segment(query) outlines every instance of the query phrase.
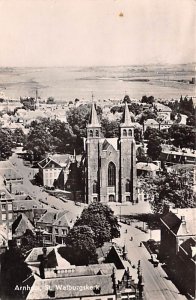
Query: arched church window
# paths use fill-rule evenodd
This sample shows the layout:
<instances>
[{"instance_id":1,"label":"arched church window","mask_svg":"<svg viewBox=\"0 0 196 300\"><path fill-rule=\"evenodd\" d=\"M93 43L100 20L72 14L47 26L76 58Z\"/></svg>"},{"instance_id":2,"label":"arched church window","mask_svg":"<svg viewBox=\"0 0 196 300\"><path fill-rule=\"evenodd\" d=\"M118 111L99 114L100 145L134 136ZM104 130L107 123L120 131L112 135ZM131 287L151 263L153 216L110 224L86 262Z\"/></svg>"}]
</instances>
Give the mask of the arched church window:
<instances>
[{"instance_id":1,"label":"arched church window","mask_svg":"<svg viewBox=\"0 0 196 300\"><path fill-rule=\"evenodd\" d=\"M96 137L99 137L99 132L100 131L96 130Z\"/></svg>"},{"instance_id":2,"label":"arched church window","mask_svg":"<svg viewBox=\"0 0 196 300\"><path fill-rule=\"evenodd\" d=\"M125 129L123 129L123 136L127 136L127 130Z\"/></svg>"},{"instance_id":3,"label":"arched church window","mask_svg":"<svg viewBox=\"0 0 196 300\"><path fill-rule=\"evenodd\" d=\"M97 193L97 182L95 180L93 183L93 193Z\"/></svg>"},{"instance_id":4,"label":"arched church window","mask_svg":"<svg viewBox=\"0 0 196 300\"><path fill-rule=\"evenodd\" d=\"M132 131L133 130L129 129L128 134L130 136L132 136Z\"/></svg>"},{"instance_id":5,"label":"arched church window","mask_svg":"<svg viewBox=\"0 0 196 300\"><path fill-rule=\"evenodd\" d=\"M128 178L126 181L126 187L125 188L126 192L130 192L130 180Z\"/></svg>"},{"instance_id":6,"label":"arched church window","mask_svg":"<svg viewBox=\"0 0 196 300\"><path fill-rule=\"evenodd\" d=\"M93 132L94 131L90 130L89 135L91 137L93 137Z\"/></svg>"},{"instance_id":7,"label":"arched church window","mask_svg":"<svg viewBox=\"0 0 196 300\"><path fill-rule=\"evenodd\" d=\"M115 186L116 182L116 168L113 162L110 162L108 166L108 186Z\"/></svg>"}]
</instances>

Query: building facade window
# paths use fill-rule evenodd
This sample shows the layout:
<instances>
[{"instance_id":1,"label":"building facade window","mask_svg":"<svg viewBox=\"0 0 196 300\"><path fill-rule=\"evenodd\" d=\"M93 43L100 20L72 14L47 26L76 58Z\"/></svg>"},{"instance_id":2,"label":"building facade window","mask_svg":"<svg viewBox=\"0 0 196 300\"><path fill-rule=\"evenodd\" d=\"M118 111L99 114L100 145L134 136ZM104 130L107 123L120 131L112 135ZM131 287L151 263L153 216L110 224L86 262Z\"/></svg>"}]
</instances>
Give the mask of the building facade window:
<instances>
[{"instance_id":1,"label":"building facade window","mask_svg":"<svg viewBox=\"0 0 196 300\"><path fill-rule=\"evenodd\" d=\"M110 162L108 166L108 186L115 186L116 184L116 168L113 162Z\"/></svg>"},{"instance_id":2,"label":"building facade window","mask_svg":"<svg viewBox=\"0 0 196 300\"><path fill-rule=\"evenodd\" d=\"M89 132L89 136L92 137L93 137L93 131L91 129Z\"/></svg>"},{"instance_id":3,"label":"building facade window","mask_svg":"<svg viewBox=\"0 0 196 300\"><path fill-rule=\"evenodd\" d=\"M6 211L6 204L2 204L1 209L3 210L1 211Z\"/></svg>"},{"instance_id":4,"label":"building facade window","mask_svg":"<svg viewBox=\"0 0 196 300\"><path fill-rule=\"evenodd\" d=\"M126 192L130 192L130 180L128 178L126 181L126 185L125 190Z\"/></svg>"},{"instance_id":5,"label":"building facade window","mask_svg":"<svg viewBox=\"0 0 196 300\"><path fill-rule=\"evenodd\" d=\"M123 136L127 136L127 130L125 129L123 129Z\"/></svg>"},{"instance_id":6,"label":"building facade window","mask_svg":"<svg viewBox=\"0 0 196 300\"><path fill-rule=\"evenodd\" d=\"M97 189L97 182L95 180L93 183L93 193L97 193L98 192Z\"/></svg>"},{"instance_id":7,"label":"building facade window","mask_svg":"<svg viewBox=\"0 0 196 300\"><path fill-rule=\"evenodd\" d=\"M132 136L132 131L133 130L129 129L128 134L130 136Z\"/></svg>"},{"instance_id":8,"label":"building facade window","mask_svg":"<svg viewBox=\"0 0 196 300\"><path fill-rule=\"evenodd\" d=\"M96 130L96 137L99 137L99 132L100 131Z\"/></svg>"},{"instance_id":9,"label":"building facade window","mask_svg":"<svg viewBox=\"0 0 196 300\"><path fill-rule=\"evenodd\" d=\"M109 202L114 202L115 200L115 199L114 195L109 195Z\"/></svg>"}]
</instances>

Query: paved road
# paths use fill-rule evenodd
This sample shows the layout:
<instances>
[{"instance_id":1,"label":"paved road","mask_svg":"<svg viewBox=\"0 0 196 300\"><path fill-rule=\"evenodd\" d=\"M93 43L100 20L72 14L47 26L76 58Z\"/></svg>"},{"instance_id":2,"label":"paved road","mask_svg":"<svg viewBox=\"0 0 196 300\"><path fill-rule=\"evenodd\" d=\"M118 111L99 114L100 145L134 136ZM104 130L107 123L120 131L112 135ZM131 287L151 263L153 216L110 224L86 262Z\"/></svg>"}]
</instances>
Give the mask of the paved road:
<instances>
[{"instance_id":1,"label":"paved road","mask_svg":"<svg viewBox=\"0 0 196 300\"><path fill-rule=\"evenodd\" d=\"M149 239L149 232L147 235L138 229L136 229L134 225L128 225L122 224L121 231L121 237L115 240L118 244L122 246L125 244L127 248L128 257L136 267L139 259L141 262L141 266L144 279L144 290L145 296L147 300L184 300L187 298L180 294L178 290L175 286L169 279L159 263L159 267L154 267L152 263L149 261L150 255L144 245L140 248L140 242L145 241ZM133 237L133 241L130 241L130 237ZM127 228L127 233L124 232Z\"/></svg>"},{"instance_id":2,"label":"paved road","mask_svg":"<svg viewBox=\"0 0 196 300\"><path fill-rule=\"evenodd\" d=\"M43 191L43 188L36 186L31 183L31 179L33 179L34 175L37 171L38 170L25 166L24 166L22 158L18 158L17 154L14 153L10 159L10 160L14 165L16 169L23 177L23 185L21 186L21 190L25 191L27 193L39 202L40 199L49 204L47 205L43 205L43 207L47 207L46 208L54 206L58 209L61 210L68 210L75 214L76 216L80 215L81 212L84 206L83 204L80 208L80 206L76 206L73 201L69 200L68 199L66 203L59 199L55 197L50 195L46 192Z\"/></svg>"}]
</instances>

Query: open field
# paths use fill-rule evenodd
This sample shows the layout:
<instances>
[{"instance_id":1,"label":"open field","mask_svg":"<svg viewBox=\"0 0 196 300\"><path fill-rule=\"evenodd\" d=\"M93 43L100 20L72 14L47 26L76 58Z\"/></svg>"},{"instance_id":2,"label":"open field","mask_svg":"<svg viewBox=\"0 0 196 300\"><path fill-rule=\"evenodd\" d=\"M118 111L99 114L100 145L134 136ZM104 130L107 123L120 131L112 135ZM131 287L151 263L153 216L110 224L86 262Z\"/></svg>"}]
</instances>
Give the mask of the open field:
<instances>
[{"instance_id":1,"label":"open field","mask_svg":"<svg viewBox=\"0 0 196 300\"><path fill-rule=\"evenodd\" d=\"M45 99L52 95L58 101L70 101L76 98L83 99L91 99L92 90L96 99L122 99L126 92L132 98L140 99L144 95L153 95L157 98L168 99L179 99L180 95L187 96L194 96L195 92L195 85L183 82L178 82L178 80L191 80L195 75L194 71L195 69L195 64L187 64L185 65L169 65L165 66L161 65L135 66L101 67L79 67L45 68L0 68L0 92L1 96L4 94L6 98L19 99L20 96L35 96L35 90L38 89L39 96Z\"/></svg>"}]
</instances>

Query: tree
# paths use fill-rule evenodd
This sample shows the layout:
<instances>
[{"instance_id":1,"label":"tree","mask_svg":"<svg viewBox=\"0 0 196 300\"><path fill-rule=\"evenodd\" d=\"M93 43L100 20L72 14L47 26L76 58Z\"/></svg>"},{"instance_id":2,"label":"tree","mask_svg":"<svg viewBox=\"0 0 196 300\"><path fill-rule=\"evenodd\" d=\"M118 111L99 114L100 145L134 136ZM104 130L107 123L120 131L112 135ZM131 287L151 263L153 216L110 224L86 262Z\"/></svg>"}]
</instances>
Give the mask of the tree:
<instances>
[{"instance_id":1,"label":"tree","mask_svg":"<svg viewBox=\"0 0 196 300\"><path fill-rule=\"evenodd\" d=\"M143 124L145 120L146 121L148 119L155 119L156 121L157 117L157 114L151 110L149 109L148 109L144 111L141 115L138 120L140 124Z\"/></svg>"},{"instance_id":2,"label":"tree","mask_svg":"<svg viewBox=\"0 0 196 300\"><path fill-rule=\"evenodd\" d=\"M26 136L21 128L16 128L14 131L13 135L13 139L17 146L18 145L23 144L25 142Z\"/></svg>"},{"instance_id":3,"label":"tree","mask_svg":"<svg viewBox=\"0 0 196 300\"><path fill-rule=\"evenodd\" d=\"M141 100L142 103L153 104L155 102L154 97L155 96L151 96L147 97L148 96L144 95Z\"/></svg>"},{"instance_id":4,"label":"tree","mask_svg":"<svg viewBox=\"0 0 196 300\"><path fill-rule=\"evenodd\" d=\"M131 99L130 99L129 95L125 95L123 101L123 103L131 103Z\"/></svg>"},{"instance_id":5,"label":"tree","mask_svg":"<svg viewBox=\"0 0 196 300\"><path fill-rule=\"evenodd\" d=\"M34 159L39 160L44 156L46 152L70 153L71 153L76 146L76 137L73 133L70 127L65 123L58 120L49 120L44 118L39 121L35 121L31 123L31 128L27 136L26 142L24 144L24 149L29 153L33 153Z\"/></svg>"},{"instance_id":6,"label":"tree","mask_svg":"<svg viewBox=\"0 0 196 300\"><path fill-rule=\"evenodd\" d=\"M21 244L20 249L23 254L26 254L26 252L34 248L35 247L39 247L43 246L43 235L41 233L37 236L30 230L28 228L21 238Z\"/></svg>"},{"instance_id":7,"label":"tree","mask_svg":"<svg viewBox=\"0 0 196 300\"><path fill-rule=\"evenodd\" d=\"M193 170L184 168L180 169L175 169L170 173L166 171L162 172L161 174L157 175L155 179L151 178L145 179L147 178L140 178L144 190L152 195L153 195L154 199L151 203L152 208L155 213L163 213L165 206L171 203L177 208L182 208L195 207L195 196L193 190Z\"/></svg>"},{"instance_id":8,"label":"tree","mask_svg":"<svg viewBox=\"0 0 196 300\"><path fill-rule=\"evenodd\" d=\"M8 158L12 153L12 147L14 146L13 141L13 137L12 133L10 129L2 128L0 128L0 160Z\"/></svg>"},{"instance_id":9,"label":"tree","mask_svg":"<svg viewBox=\"0 0 196 300\"><path fill-rule=\"evenodd\" d=\"M161 144L161 140L156 136L151 136L148 142L147 147L147 153L149 157L153 160L157 160L159 157L161 153L162 149Z\"/></svg>"},{"instance_id":10,"label":"tree","mask_svg":"<svg viewBox=\"0 0 196 300\"><path fill-rule=\"evenodd\" d=\"M142 147L138 147L136 153L136 157L138 162L146 162L146 157L144 149Z\"/></svg>"},{"instance_id":11,"label":"tree","mask_svg":"<svg viewBox=\"0 0 196 300\"><path fill-rule=\"evenodd\" d=\"M168 131L171 139L173 140L173 145L177 147L186 148L196 149L195 140L195 131L194 127L186 125L177 124L173 124L169 129Z\"/></svg>"},{"instance_id":12,"label":"tree","mask_svg":"<svg viewBox=\"0 0 196 300\"><path fill-rule=\"evenodd\" d=\"M64 251L62 250L58 252L63 256L63 252L66 252L66 258L71 264L80 265L86 265L90 264L97 263L97 258L96 249L94 241L94 234L90 227L89 227L85 225L83 226L74 226L69 232L66 237L66 248Z\"/></svg>"},{"instance_id":13,"label":"tree","mask_svg":"<svg viewBox=\"0 0 196 300\"><path fill-rule=\"evenodd\" d=\"M21 285L23 280L25 280L31 273L31 271L27 265L24 261L24 258L20 250L15 246L17 245L11 245L13 246L9 246L9 248L5 253L1 255L1 260L2 264L1 266L2 290L4 296L3 299L21 299L21 294L17 295L17 291L15 289L16 285Z\"/></svg>"},{"instance_id":14,"label":"tree","mask_svg":"<svg viewBox=\"0 0 196 300\"><path fill-rule=\"evenodd\" d=\"M81 225L87 225L91 228L94 233L95 241L96 246L98 247L102 246L105 242L109 241L114 238L119 237L120 233L119 229L120 225L118 223L117 219L114 215L113 211L108 206L98 202L96 202L89 205L88 208L85 208L82 213L80 217L76 222L76 226Z\"/></svg>"},{"instance_id":15,"label":"tree","mask_svg":"<svg viewBox=\"0 0 196 300\"><path fill-rule=\"evenodd\" d=\"M103 120L102 118L101 124L102 128L102 132L103 134L106 138L117 137L119 133L119 127L120 121L116 120L117 121L110 121L109 119L105 118Z\"/></svg>"},{"instance_id":16,"label":"tree","mask_svg":"<svg viewBox=\"0 0 196 300\"><path fill-rule=\"evenodd\" d=\"M53 97L50 97L48 98L46 103L49 104L55 104L55 101Z\"/></svg>"}]
</instances>

